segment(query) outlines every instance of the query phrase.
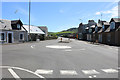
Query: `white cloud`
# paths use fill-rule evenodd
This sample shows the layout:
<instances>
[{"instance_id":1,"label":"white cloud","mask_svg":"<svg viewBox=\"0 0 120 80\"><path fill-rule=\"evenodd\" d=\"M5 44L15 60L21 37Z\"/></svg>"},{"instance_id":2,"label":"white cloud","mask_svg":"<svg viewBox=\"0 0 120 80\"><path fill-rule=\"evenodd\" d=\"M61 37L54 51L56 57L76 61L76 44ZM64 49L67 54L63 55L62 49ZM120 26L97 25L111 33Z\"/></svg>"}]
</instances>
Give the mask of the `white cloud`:
<instances>
[{"instance_id":1,"label":"white cloud","mask_svg":"<svg viewBox=\"0 0 120 80\"><path fill-rule=\"evenodd\" d=\"M113 7L111 10L96 12L95 14L97 15L104 14L110 14L111 17L118 17L118 6Z\"/></svg>"},{"instance_id":2,"label":"white cloud","mask_svg":"<svg viewBox=\"0 0 120 80\"><path fill-rule=\"evenodd\" d=\"M99 15L101 14L101 12L97 12L94 14Z\"/></svg>"}]
</instances>

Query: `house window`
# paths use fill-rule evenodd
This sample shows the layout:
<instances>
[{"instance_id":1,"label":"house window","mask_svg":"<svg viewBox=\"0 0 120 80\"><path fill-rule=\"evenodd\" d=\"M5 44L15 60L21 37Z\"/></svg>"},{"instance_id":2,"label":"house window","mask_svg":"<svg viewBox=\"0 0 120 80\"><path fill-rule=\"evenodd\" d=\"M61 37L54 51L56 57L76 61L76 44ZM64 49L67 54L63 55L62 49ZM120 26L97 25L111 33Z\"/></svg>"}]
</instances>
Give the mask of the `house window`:
<instances>
[{"instance_id":1,"label":"house window","mask_svg":"<svg viewBox=\"0 0 120 80\"><path fill-rule=\"evenodd\" d=\"M17 28L20 29L20 24L17 24Z\"/></svg>"},{"instance_id":2,"label":"house window","mask_svg":"<svg viewBox=\"0 0 120 80\"><path fill-rule=\"evenodd\" d=\"M110 25L110 29L115 29L115 22L111 22Z\"/></svg>"},{"instance_id":3,"label":"house window","mask_svg":"<svg viewBox=\"0 0 120 80\"><path fill-rule=\"evenodd\" d=\"M103 27L103 32L105 30L105 26L103 24L102 29Z\"/></svg>"},{"instance_id":4,"label":"house window","mask_svg":"<svg viewBox=\"0 0 120 80\"><path fill-rule=\"evenodd\" d=\"M20 40L24 40L24 35L22 34L20 34Z\"/></svg>"},{"instance_id":5,"label":"house window","mask_svg":"<svg viewBox=\"0 0 120 80\"><path fill-rule=\"evenodd\" d=\"M95 27L95 32L99 31L98 30L98 26Z\"/></svg>"},{"instance_id":6,"label":"house window","mask_svg":"<svg viewBox=\"0 0 120 80\"><path fill-rule=\"evenodd\" d=\"M5 34L3 33L1 33L1 40L4 41L5 39Z\"/></svg>"}]
</instances>

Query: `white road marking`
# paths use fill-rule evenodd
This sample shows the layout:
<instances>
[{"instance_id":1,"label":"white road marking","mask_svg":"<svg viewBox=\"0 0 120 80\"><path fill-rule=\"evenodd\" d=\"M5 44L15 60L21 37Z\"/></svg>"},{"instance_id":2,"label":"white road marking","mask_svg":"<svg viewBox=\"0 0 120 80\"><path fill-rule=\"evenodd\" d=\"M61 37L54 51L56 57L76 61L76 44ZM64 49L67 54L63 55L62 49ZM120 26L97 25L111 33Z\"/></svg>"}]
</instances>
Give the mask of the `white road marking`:
<instances>
[{"instance_id":1,"label":"white road marking","mask_svg":"<svg viewBox=\"0 0 120 80\"><path fill-rule=\"evenodd\" d=\"M67 51L73 51L71 50L64 50Z\"/></svg>"},{"instance_id":2,"label":"white road marking","mask_svg":"<svg viewBox=\"0 0 120 80\"><path fill-rule=\"evenodd\" d=\"M100 69L103 71L107 73L117 73L119 71L115 69Z\"/></svg>"},{"instance_id":3,"label":"white road marking","mask_svg":"<svg viewBox=\"0 0 120 80\"><path fill-rule=\"evenodd\" d=\"M93 77L98 77L95 75L93 75Z\"/></svg>"},{"instance_id":4,"label":"white road marking","mask_svg":"<svg viewBox=\"0 0 120 80\"><path fill-rule=\"evenodd\" d=\"M120 69L120 67L117 68Z\"/></svg>"},{"instance_id":5,"label":"white road marking","mask_svg":"<svg viewBox=\"0 0 120 80\"><path fill-rule=\"evenodd\" d=\"M32 45L31 48L34 48L35 46L36 45Z\"/></svg>"},{"instance_id":6,"label":"white road marking","mask_svg":"<svg viewBox=\"0 0 120 80\"><path fill-rule=\"evenodd\" d=\"M92 76L89 76L89 78L92 78Z\"/></svg>"},{"instance_id":7,"label":"white road marking","mask_svg":"<svg viewBox=\"0 0 120 80\"><path fill-rule=\"evenodd\" d=\"M77 75L77 72L73 70L60 70L60 74L63 75Z\"/></svg>"},{"instance_id":8,"label":"white road marking","mask_svg":"<svg viewBox=\"0 0 120 80\"><path fill-rule=\"evenodd\" d=\"M21 80L19 76L12 70L14 69L9 68L8 70L12 75L13 77Z\"/></svg>"},{"instance_id":9,"label":"white road marking","mask_svg":"<svg viewBox=\"0 0 120 80\"><path fill-rule=\"evenodd\" d=\"M39 69L35 71L35 73L40 74L52 74L53 72L53 70L47 70L43 69Z\"/></svg>"},{"instance_id":10,"label":"white road marking","mask_svg":"<svg viewBox=\"0 0 120 80\"><path fill-rule=\"evenodd\" d=\"M86 50L84 49L78 49L81 50Z\"/></svg>"},{"instance_id":11,"label":"white road marking","mask_svg":"<svg viewBox=\"0 0 120 80\"><path fill-rule=\"evenodd\" d=\"M28 72L29 73L33 74L39 77L40 78L46 78L44 77L43 76L38 74L34 72L23 68L17 67L4 66L0 66L0 68L2 68L6 69L7 67L7 69L12 68L10 69L15 69Z\"/></svg>"},{"instance_id":12,"label":"white road marking","mask_svg":"<svg viewBox=\"0 0 120 80\"><path fill-rule=\"evenodd\" d=\"M54 45L50 45L45 47L50 48L62 49L71 48L70 46L66 46Z\"/></svg>"},{"instance_id":13,"label":"white road marking","mask_svg":"<svg viewBox=\"0 0 120 80\"><path fill-rule=\"evenodd\" d=\"M85 74L90 74L88 75L93 74L99 74L99 72L95 70L83 70L81 71Z\"/></svg>"}]
</instances>

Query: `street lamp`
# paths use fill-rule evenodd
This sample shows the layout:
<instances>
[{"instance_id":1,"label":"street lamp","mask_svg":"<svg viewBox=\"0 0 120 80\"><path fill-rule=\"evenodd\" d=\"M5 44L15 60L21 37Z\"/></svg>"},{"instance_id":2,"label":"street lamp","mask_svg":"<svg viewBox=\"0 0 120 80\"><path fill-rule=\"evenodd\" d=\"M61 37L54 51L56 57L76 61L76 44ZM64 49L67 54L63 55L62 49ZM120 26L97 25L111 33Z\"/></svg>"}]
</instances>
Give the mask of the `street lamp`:
<instances>
[{"instance_id":1,"label":"street lamp","mask_svg":"<svg viewBox=\"0 0 120 80\"><path fill-rule=\"evenodd\" d=\"M29 40L31 40L30 31L30 16L31 4L31 0L29 0Z\"/></svg>"}]
</instances>

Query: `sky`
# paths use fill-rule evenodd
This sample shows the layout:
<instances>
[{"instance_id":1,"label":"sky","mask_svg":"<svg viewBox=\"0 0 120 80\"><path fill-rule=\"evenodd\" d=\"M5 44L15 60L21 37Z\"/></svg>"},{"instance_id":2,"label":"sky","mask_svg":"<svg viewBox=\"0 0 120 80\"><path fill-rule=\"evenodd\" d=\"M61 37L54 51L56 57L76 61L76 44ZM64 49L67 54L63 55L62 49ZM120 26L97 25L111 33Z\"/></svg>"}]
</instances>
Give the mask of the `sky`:
<instances>
[{"instance_id":1,"label":"sky","mask_svg":"<svg viewBox=\"0 0 120 80\"><path fill-rule=\"evenodd\" d=\"M31 5L31 25L40 26L47 26L49 32L56 32L68 29L68 28L77 27L78 27L81 22L83 22L85 25L88 21L89 20L95 20L97 23L99 18L100 20L101 18L101 13L102 15L102 20L110 21L111 17L112 18L118 17L118 3L116 2L32 2ZM2 19L12 20L21 19L21 20L23 23L24 24L29 24L29 8L29 3L27 2L3 2L2 5Z\"/></svg>"}]
</instances>

